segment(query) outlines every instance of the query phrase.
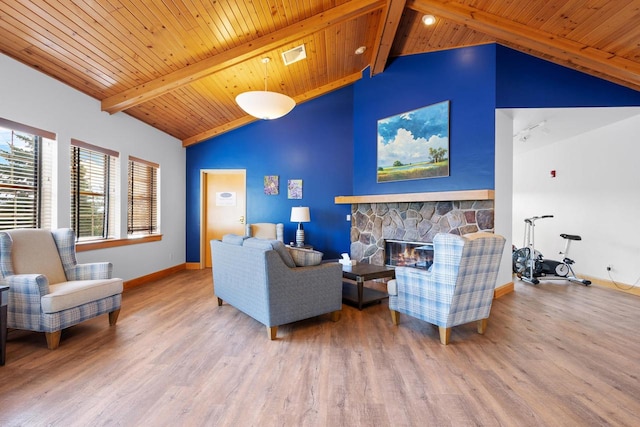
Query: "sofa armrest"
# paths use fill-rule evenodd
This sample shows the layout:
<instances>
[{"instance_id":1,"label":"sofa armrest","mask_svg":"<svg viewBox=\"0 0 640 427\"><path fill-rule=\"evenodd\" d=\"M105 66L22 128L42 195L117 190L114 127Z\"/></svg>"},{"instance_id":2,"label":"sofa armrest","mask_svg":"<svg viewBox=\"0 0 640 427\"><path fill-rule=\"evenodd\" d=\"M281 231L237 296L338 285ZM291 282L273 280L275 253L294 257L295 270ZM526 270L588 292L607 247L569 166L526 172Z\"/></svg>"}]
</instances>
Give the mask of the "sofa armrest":
<instances>
[{"instance_id":1,"label":"sofa armrest","mask_svg":"<svg viewBox=\"0 0 640 427\"><path fill-rule=\"evenodd\" d=\"M269 316L271 325L280 325L334 311L342 310L342 266L337 263L326 263L315 266L288 268L274 250L266 252L268 268L268 280Z\"/></svg>"},{"instance_id":2,"label":"sofa armrest","mask_svg":"<svg viewBox=\"0 0 640 427\"><path fill-rule=\"evenodd\" d=\"M320 290L324 291L328 288L340 288L340 293L342 288L342 268L340 264L336 263L326 263L313 266L300 267L290 268L283 264L285 268L274 269L276 274L269 279L278 279L276 287L288 288L294 286L298 287L304 286L313 292Z\"/></svg>"},{"instance_id":3,"label":"sofa armrest","mask_svg":"<svg viewBox=\"0 0 640 427\"><path fill-rule=\"evenodd\" d=\"M66 271L68 281L69 280L85 280L108 279L112 278L113 265L109 262L98 262L94 263L77 264Z\"/></svg>"}]
</instances>

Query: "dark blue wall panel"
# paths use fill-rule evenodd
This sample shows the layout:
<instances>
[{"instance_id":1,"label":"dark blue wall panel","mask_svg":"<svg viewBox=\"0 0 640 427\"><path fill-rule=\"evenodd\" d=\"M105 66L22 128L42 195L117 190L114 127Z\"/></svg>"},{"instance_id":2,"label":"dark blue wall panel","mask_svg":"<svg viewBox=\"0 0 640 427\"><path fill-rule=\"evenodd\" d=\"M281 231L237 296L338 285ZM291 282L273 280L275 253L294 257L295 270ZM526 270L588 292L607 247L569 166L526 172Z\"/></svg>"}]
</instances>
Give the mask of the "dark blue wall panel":
<instances>
[{"instance_id":1,"label":"dark blue wall panel","mask_svg":"<svg viewBox=\"0 0 640 427\"><path fill-rule=\"evenodd\" d=\"M496 104L497 108L544 108L636 106L640 105L640 92L519 52L503 46L497 46L497 87Z\"/></svg>"},{"instance_id":2,"label":"dark blue wall panel","mask_svg":"<svg viewBox=\"0 0 640 427\"><path fill-rule=\"evenodd\" d=\"M394 60L383 73L371 78L366 75L362 80L355 83L354 130L354 195L424 192L494 188L495 128L495 45L481 46L403 57ZM377 120L450 99L450 176L446 177L386 183L377 183L376 173L377 157Z\"/></svg>"},{"instance_id":3,"label":"dark blue wall panel","mask_svg":"<svg viewBox=\"0 0 640 427\"><path fill-rule=\"evenodd\" d=\"M290 114L280 119L271 121L259 121L187 148L187 262L199 262L200 217L200 170L205 169L247 169L247 221L252 222L283 222L285 226L285 242L295 240L295 224L289 222L291 206L310 206L311 222L305 225L306 242L325 253L325 258L334 258L349 250L350 223L346 221L346 215L350 213L350 205L335 205L334 196L351 194L352 188L353 138L352 116L353 88L349 87L297 106ZM270 196L263 194L263 180L265 175L278 175L280 180L280 195ZM288 179L303 179L303 198L299 200L287 199L287 183Z\"/></svg>"}]
</instances>

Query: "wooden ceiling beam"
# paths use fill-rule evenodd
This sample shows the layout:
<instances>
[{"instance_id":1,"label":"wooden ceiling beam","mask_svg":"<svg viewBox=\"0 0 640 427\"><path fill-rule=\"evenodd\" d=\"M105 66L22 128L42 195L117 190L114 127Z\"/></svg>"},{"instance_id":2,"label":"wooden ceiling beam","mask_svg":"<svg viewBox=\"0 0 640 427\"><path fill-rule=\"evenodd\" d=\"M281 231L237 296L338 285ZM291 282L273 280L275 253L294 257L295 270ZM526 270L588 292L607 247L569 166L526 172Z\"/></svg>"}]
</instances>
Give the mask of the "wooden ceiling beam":
<instances>
[{"instance_id":1,"label":"wooden ceiling beam","mask_svg":"<svg viewBox=\"0 0 640 427\"><path fill-rule=\"evenodd\" d=\"M120 93L102 100L102 110L111 114L125 110L217 72L235 65L281 46L337 24L357 17L376 9L384 7L385 0L353 0L302 21L211 57Z\"/></svg>"},{"instance_id":2,"label":"wooden ceiling beam","mask_svg":"<svg viewBox=\"0 0 640 427\"><path fill-rule=\"evenodd\" d=\"M251 116L245 116L224 124L207 131L201 133L185 139L182 142L183 147L189 146L238 128L254 121L259 120ZM297 104L316 98L330 92L349 85L358 80L362 77L362 73L358 72L336 80L326 85L314 89L294 98Z\"/></svg>"},{"instance_id":3,"label":"wooden ceiling beam","mask_svg":"<svg viewBox=\"0 0 640 427\"><path fill-rule=\"evenodd\" d=\"M390 0L385 11L382 15L382 21L379 27L379 32L376 38L376 46L374 46L371 70L371 77L383 72L386 66L388 59L402 16L405 6L407 0Z\"/></svg>"},{"instance_id":4,"label":"wooden ceiling beam","mask_svg":"<svg viewBox=\"0 0 640 427\"><path fill-rule=\"evenodd\" d=\"M484 33L501 41L549 56L561 63L582 67L587 70L591 70L601 77L606 76L619 83L624 82L626 86L640 90L640 64L634 62L607 52L601 51L580 43L576 42L499 17L453 1L423 0L407 0L407 7L422 13L429 13L462 24L471 29Z\"/></svg>"}]
</instances>

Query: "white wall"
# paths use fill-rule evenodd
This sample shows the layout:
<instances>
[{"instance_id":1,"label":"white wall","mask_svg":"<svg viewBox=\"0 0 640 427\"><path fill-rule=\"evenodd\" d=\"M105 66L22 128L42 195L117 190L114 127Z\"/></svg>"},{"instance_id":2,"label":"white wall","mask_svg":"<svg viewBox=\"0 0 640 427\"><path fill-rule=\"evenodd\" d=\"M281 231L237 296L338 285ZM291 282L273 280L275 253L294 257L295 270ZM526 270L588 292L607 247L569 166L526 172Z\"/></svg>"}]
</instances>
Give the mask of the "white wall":
<instances>
[{"instance_id":1,"label":"white wall","mask_svg":"<svg viewBox=\"0 0 640 427\"><path fill-rule=\"evenodd\" d=\"M512 231L512 198L513 194L512 183L513 145L512 141L513 127L512 120L504 111L496 110L495 115L495 152L495 196L494 221L495 233L503 236L506 240L504 253L502 258L496 286L498 287L512 282L512 260L511 253Z\"/></svg>"},{"instance_id":2,"label":"white wall","mask_svg":"<svg viewBox=\"0 0 640 427\"><path fill-rule=\"evenodd\" d=\"M70 226L70 192L69 163L70 139L75 138L91 144L117 151L120 155L120 189L126 189L127 179L127 159L131 155L160 164L160 214L162 241L78 253L79 262L108 261L113 263L115 276L128 280L171 267L185 262L185 208L186 204L185 175L185 152L180 141L141 122L124 113L110 114L101 111L100 102L6 56L0 54L0 117L56 133L58 147L57 170L57 223L54 228ZM126 191L120 191L119 236L126 237Z\"/></svg>"},{"instance_id":3,"label":"white wall","mask_svg":"<svg viewBox=\"0 0 640 427\"><path fill-rule=\"evenodd\" d=\"M524 218L549 214L555 218L536 221L535 229L536 247L546 258L560 260L558 252L564 248L564 239L558 237L560 233L580 235L583 240L571 243L569 256L576 261L574 268L578 276L582 274L609 281L606 265L613 264L612 277L617 283L634 284L640 276L640 173L638 135L640 131L640 108L637 115L612 124L514 157L513 168L513 243L520 248L523 242ZM556 178L551 177L550 170L556 170Z\"/></svg>"}]
</instances>

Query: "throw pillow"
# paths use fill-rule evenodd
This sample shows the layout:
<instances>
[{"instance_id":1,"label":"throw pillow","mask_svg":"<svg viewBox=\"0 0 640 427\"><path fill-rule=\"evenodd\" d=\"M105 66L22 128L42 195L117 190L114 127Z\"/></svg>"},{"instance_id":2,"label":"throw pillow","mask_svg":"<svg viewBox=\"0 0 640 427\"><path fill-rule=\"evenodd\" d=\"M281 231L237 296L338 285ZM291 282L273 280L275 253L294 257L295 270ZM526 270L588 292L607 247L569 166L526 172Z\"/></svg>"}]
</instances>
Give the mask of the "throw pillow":
<instances>
[{"instance_id":1,"label":"throw pillow","mask_svg":"<svg viewBox=\"0 0 640 427\"><path fill-rule=\"evenodd\" d=\"M309 266L318 265L322 262L323 253L315 250L292 247L289 247L289 252L294 261L296 266Z\"/></svg>"},{"instance_id":2,"label":"throw pillow","mask_svg":"<svg viewBox=\"0 0 640 427\"><path fill-rule=\"evenodd\" d=\"M286 265L291 268L296 266L295 262L287 250L283 243L277 240L270 240L255 238L249 238L244 241L243 245L249 247L266 250L274 250L278 253L285 264Z\"/></svg>"},{"instance_id":3,"label":"throw pillow","mask_svg":"<svg viewBox=\"0 0 640 427\"><path fill-rule=\"evenodd\" d=\"M281 257L287 266L292 268L296 266L296 264L293 259L283 242L276 240L271 240L273 247L278 253Z\"/></svg>"}]
</instances>

